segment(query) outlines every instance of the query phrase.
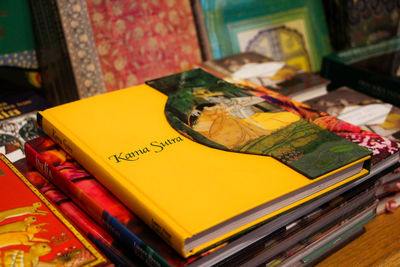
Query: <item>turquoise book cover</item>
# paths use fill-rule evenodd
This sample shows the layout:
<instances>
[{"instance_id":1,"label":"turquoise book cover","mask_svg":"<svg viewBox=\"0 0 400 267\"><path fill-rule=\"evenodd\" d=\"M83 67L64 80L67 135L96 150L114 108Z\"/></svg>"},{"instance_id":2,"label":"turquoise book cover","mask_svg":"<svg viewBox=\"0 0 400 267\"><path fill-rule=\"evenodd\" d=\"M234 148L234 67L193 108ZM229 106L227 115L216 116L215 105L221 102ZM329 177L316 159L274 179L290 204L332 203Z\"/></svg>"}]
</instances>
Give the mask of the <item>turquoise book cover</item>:
<instances>
[{"instance_id":1,"label":"turquoise book cover","mask_svg":"<svg viewBox=\"0 0 400 267\"><path fill-rule=\"evenodd\" d=\"M254 51L276 60L284 61L289 65L308 71L316 71L320 69L322 56L328 54L331 50L328 30L323 9L322 2L317 0L249 0L227 1L199 0L200 4L197 12L202 14L198 19L200 27L204 28L206 33L210 50L214 59L219 58L246 51Z\"/></svg>"}]
</instances>

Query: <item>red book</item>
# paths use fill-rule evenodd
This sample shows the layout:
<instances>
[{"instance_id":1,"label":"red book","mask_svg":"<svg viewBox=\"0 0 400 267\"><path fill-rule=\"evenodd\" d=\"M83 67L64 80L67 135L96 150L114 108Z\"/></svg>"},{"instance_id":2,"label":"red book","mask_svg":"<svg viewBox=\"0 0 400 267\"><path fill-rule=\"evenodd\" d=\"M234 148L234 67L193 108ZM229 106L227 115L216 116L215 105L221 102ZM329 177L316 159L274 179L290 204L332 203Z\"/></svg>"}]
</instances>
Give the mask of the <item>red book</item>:
<instances>
[{"instance_id":1,"label":"red book","mask_svg":"<svg viewBox=\"0 0 400 267\"><path fill-rule=\"evenodd\" d=\"M14 163L14 166L50 201L52 202L54 206L58 209L94 244L98 247L101 252L117 266L135 266L134 262L123 249L122 245L117 242L105 229L101 227L85 212L80 208L67 196L57 187L51 183L30 164L24 158Z\"/></svg>"},{"instance_id":2,"label":"red book","mask_svg":"<svg viewBox=\"0 0 400 267\"><path fill-rule=\"evenodd\" d=\"M2 186L0 190L0 261L3 266L36 266L40 265L47 266L102 266L109 265L109 261L62 215L60 211L15 168L4 155L0 155L0 178Z\"/></svg>"}]
</instances>

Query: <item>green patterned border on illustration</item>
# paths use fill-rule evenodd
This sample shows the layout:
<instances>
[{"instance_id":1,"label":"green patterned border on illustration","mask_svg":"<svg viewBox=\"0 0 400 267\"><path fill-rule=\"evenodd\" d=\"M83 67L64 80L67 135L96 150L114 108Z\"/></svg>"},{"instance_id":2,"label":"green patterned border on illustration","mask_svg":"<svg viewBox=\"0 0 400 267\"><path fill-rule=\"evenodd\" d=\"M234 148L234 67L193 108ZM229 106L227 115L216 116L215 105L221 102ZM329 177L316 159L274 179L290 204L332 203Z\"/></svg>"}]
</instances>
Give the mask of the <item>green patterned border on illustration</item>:
<instances>
[{"instance_id":1,"label":"green patterned border on illustration","mask_svg":"<svg viewBox=\"0 0 400 267\"><path fill-rule=\"evenodd\" d=\"M369 151L310 122L294 114L269 103L260 97L252 95L245 90L216 77L200 69L193 70L153 80L147 82L148 85L168 95L165 111L166 117L173 128L195 141L208 146L228 151L270 156L275 158L308 177L310 179L314 179L343 166L369 155Z\"/></svg>"}]
</instances>

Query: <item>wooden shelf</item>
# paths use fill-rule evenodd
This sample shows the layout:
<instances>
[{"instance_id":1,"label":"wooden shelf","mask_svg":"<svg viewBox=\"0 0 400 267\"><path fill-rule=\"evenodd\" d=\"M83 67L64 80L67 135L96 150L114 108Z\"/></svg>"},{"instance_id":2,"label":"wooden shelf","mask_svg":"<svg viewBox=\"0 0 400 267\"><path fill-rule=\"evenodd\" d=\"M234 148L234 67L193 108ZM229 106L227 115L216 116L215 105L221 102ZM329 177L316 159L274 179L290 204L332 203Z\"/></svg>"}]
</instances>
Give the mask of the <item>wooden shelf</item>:
<instances>
[{"instance_id":1,"label":"wooden shelf","mask_svg":"<svg viewBox=\"0 0 400 267\"><path fill-rule=\"evenodd\" d=\"M351 266L355 267L372 266L382 266L386 267L395 266L400 266L400 209L395 212L388 214L383 214L378 216L366 225L366 232L355 240L347 245L345 247L333 254L317 265L317 267L336 266Z\"/></svg>"}]
</instances>

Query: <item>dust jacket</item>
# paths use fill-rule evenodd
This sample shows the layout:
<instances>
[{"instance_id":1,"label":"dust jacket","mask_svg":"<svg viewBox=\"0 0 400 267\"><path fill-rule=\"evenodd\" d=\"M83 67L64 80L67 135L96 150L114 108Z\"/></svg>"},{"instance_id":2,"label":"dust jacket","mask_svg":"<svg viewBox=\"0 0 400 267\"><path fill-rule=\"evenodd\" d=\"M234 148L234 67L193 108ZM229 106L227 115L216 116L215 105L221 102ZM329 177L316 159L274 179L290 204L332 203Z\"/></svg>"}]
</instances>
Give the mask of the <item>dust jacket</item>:
<instances>
[{"instance_id":1,"label":"dust jacket","mask_svg":"<svg viewBox=\"0 0 400 267\"><path fill-rule=\"evenodd\" d=\"M0 195L0 246L1 262L6 266L33 266L37 264L47 266L53 265L56 266L102 266L109 265L108 261L44 196L12 165L4 155L0 155L0 178L2 185L2 191Z\"/></svg>"},{"instance_id":2,"label":"dust jacket","mask_svg":"<svg viewBox=\"0 0 400 267\"><path fill-rule=\"evenodd\" d=\"M147 224L183 256L187 257L233 235L368 173L370 152L313 124L247 93L239 88L201 70L197 69L151 81L145 84L80 100L38 112L38 123L49 136L91 173ZM206 133L213 119L218 118L213 132ZM216 106L207 97L215 97L222 102ZM201 117L201 106L193 106L195 98L205 111ZM227 114L228 110L238 113L234 115ZM189 127L190 122L199 128ZM171 93L173 87L177 92ZM247 116L241 119L240 114Z\"/></svg>"}]
</instances>

